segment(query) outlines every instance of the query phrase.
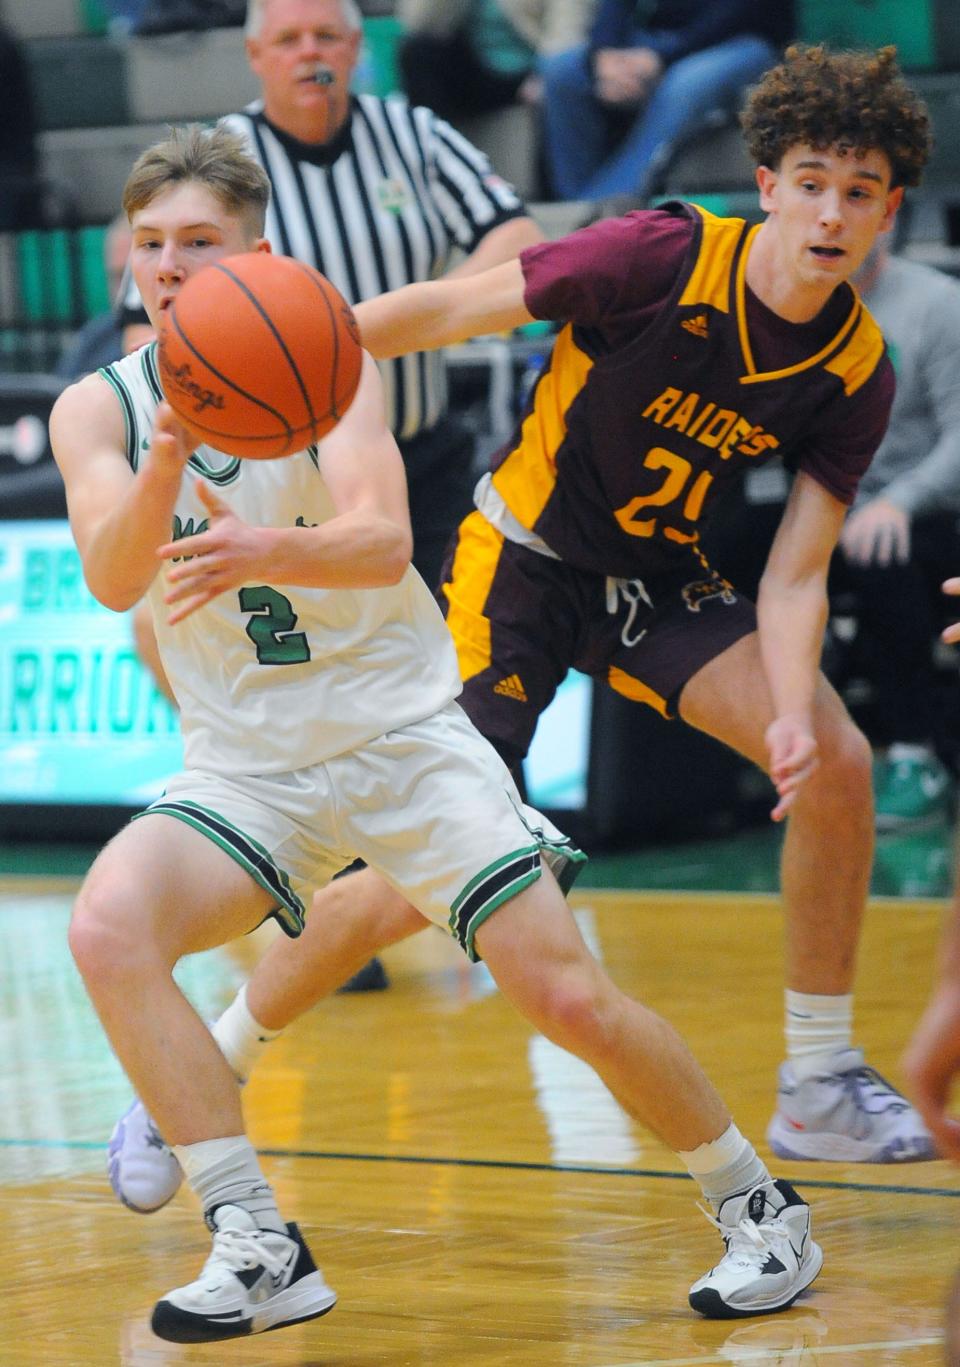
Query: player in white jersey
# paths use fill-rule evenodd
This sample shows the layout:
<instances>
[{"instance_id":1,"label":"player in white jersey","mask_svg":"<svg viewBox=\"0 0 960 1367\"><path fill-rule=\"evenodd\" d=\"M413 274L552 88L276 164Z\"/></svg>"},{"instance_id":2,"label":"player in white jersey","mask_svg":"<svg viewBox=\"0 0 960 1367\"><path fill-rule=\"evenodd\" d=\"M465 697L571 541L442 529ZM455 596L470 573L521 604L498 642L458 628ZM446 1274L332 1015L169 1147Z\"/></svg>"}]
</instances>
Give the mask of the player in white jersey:
<instances>
[{"instance_id":1,"label":"player in white jersey","mask_svg":"<svg viewBox=\"0 0 960 1367\"><path fill-rule=\"evenodd\" d=\"M452 700L457 672L437 609L409 564L412 543L399 451L386 426L376 369L367 357L358 393L342 422L309 453L251 467L197 447L160 399L149 351L65 390L52 415L52 440L88 585L102 603L123 611L150 591L160 620L160 647L184 719L187 767L160 800L102 850L79 893L70 929L70 947L113 1048L202 1203L214 1247L198 1279L159 1300L151 1324L158 1335L181 1343L234 1337L320 1316L335 1303L295 1225L285 1224L244 1130L236 1081L223 1055L171 976L178 958L249 931L272 913L292 935L302 924L302 894L355 854L367 860L426 918L445 924L471 956L482 956L502 991L544 1035L588 1061L627 1109L679 1152L716 1208L728 1251L690 1294L705 1314L758 1314L786 1308L820 1271L821 1251L809 1236L809 1209L788 1184L772 1178L673 1028L618 990L590 954L559 888L581 856L520 799L506 768ZM270 249L262 236L267 185L263 172L228 131L193 128L143 153L128 180L123 201L133 229L132 267L152 324L201 267L237 251Z\"/></svg>"},{"instance_id":2,"label":"player in white jersey","mask_svg":"<svg viewBox=\"0 0 960 1367\"><path fill-rule=\"evenodd\" d=\"M397 583L368 587L309 587L286 583L282 589L246 587L241 594L224 594L205 605L204 612L171 626L165 620L163 579L155 577L148 591L165 670L181 703L186 767L227 774L274 772L321 762L384 732L433 714L459 694L461 685L452 642L434 597L415 570L408 566ZM315 446L277 462L237 459L201 444L189 457L173 510L173 540L195 534L211 517L199 487L201 483L233 515L252 525L312 528L328 523L338 511L320 471L320 454ZM158 406L162 401L155 342L101 372L119 398L126 420L127 447L135 468L148 448ZM275 704L276 673L263 665L282 667L285 706L280 711ZM350 689L351 709L346 714L336 700ZM228 659L233 663L229 675L214 665ZM430 658L433 668L425 675L422 658ZM366 388L376 391L376 378L368 377Z\"/></svg>"}]
</instances>

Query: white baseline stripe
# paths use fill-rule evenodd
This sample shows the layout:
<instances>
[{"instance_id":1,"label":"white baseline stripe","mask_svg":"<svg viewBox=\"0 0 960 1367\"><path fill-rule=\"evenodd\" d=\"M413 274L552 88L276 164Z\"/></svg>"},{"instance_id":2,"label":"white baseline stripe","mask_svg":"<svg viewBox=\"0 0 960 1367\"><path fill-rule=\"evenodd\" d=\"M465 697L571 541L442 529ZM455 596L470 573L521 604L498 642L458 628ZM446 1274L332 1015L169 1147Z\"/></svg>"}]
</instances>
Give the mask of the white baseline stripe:
<instances>
[{"instance_id":1,"label":"white baseline stripe","mask_svg":"<svg viewBox=\"0 0 960 1367\"><path fill-rule=\"evenodd\" d=\"M881 1350L913 1349L943 1344L943 1334L919 1339L839 1344L830 1346L810 1346L811 1360L817 1360L828 1355L834 1355ZM731 1362L731 1358L724 1356L699 1356L693 1357L662 1359L643 1359L628 1363L616 1363L610 1367L720 1367ZM749 1348L738 1345L736 1362L783 1362L785 1352L793 1351L782 1346L778 1348ZM807 1353L802 1347L800 1352Z\"/></svg>"}]
</instances>

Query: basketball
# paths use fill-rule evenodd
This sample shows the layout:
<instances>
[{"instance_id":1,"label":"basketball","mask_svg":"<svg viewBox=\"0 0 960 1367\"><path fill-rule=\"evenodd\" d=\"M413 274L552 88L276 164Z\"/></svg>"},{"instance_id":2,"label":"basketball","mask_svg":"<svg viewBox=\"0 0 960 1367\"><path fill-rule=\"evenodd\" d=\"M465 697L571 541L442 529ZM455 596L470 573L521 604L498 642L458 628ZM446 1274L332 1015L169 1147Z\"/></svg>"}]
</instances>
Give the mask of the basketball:
<instances>
[{"instance_id":1,"label":"basketball","mask_svg":"<svg viewBox=\"0 0 960 1367\"><path fill-rule=\"evenodd\" d=\"M261 252L225 257L190 278L161 316L158 346L159 373L164 395L182 423L203 442L227 454L250 459L275 459L303 449L329 432L347 411L359 384L362 356L358 327L350 307L336 289L315 269L292 258Z\"/></svg>"}]
</instances>

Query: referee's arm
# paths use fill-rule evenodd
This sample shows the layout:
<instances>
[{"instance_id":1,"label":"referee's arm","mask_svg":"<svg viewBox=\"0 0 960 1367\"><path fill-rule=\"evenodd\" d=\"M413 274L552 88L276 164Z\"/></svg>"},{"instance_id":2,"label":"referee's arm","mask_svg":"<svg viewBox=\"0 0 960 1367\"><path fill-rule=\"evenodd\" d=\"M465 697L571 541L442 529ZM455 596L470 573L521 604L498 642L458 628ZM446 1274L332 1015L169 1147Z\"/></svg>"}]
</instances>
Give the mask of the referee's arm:
<instances>
[{"instance_id":1,"label":"referee's arm","mask_svg":"<svg viewBox=\"0 0 960 1367\"><path fill-rule=\"evenodd\" d=\"M477 274L492 267L514 259L526 248L546 240L544 235L533 219L527 215L521 215L499 223L484 235L473 250L455 267L446 273L444 278L448 279Z\"/></svg>"}]
</instances>

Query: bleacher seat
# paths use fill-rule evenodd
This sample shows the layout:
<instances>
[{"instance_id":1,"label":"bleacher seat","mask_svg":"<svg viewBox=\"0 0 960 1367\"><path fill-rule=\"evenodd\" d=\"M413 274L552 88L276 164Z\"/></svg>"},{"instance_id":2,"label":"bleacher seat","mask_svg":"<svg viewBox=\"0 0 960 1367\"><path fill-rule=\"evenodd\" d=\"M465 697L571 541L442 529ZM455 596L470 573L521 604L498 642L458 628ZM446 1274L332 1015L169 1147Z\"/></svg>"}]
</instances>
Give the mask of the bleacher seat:
<instances>
[{"instance_id":1,"label":"bleacher seat","mask_svg":"<svg viewBox=\"0 0 960 1367\"><path fill-rule=\"evenodd\" d=\"M23 44L30 77L38 129L110 126L128 123L132 116L128 96L126 44L108 38L84 35L73 37L55 37L39 38Z\"/></svg>"},{"instance_id":2,"label":"bleacher seat","mask_svg":"<svg viewBox=\"0 0 960 1367\"><path fill-rule=\"evenodd\" d=\"M41 159L46 172L57 179L66 180L74 187L80 220L85 223L102 224L113 218L119 210L122 189L134 161L143 150L166 135L167 124L132 124L106 128L79 128L47 131L40 136Z\"/></svg>"},{"instance_id":3,"label":"bleacher seat","mask_svg":"<svg viewBox=\"0 0 960 1367\"><path fill-rule=\"evenodd\" d=\"M5 0L3 8L4 19L9 28L22 39L27 40L38 38L69 37L81 34L85 31L81 9L78 0Z\"/></svg>"},{"instance_id":4,"label":"bleacher seat","mask_svg":"<svg viewBox=\"0 0 960 1367\"><path fill-rule=\"evenodd\" d=\"M457 120L457 127L474 145L486 152L497 173L512 184L524 198L537 198L541 191L539 169L539 140L540 118L539 111L528 106L516 104L490 113Z\"/></svg>"},{"instance_id":5,"label":"bleacher seat","mask_svg":"<svg viewBox=\"0 0 960 1367\"><path fill-rule=\"evenodd\" d=\"M135 38L124 45L131 120L134 124L161 121L181 123L193 120L212 120L241 107L259 94L259 85L246 60L243 30L238 27L186 34L173 34L150 38Z\"/></svg>"}]
</instances>

